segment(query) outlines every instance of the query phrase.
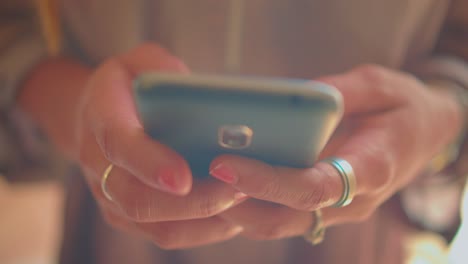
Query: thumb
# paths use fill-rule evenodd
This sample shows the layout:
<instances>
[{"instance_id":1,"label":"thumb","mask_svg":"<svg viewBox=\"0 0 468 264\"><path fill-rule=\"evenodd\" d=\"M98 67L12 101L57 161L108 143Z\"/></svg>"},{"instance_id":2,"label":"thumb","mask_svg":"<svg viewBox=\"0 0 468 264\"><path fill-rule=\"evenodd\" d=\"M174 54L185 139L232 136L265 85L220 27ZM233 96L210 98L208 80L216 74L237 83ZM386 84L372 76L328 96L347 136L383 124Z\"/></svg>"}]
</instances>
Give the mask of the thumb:
<instances>
[{"instance_id":1,"label":"thumb","mask_svg":"<svg viewBox=\"0 0 468 264\"><path fill-rule=\"evenodd\" d=\"M142 182L154 188L171 193L182 195L186 194L190 191L192 182L191 172L187 163L181 156L171 149L147 136L139 120L134 101L131 85L135 76L143 72L154 71L166 71L188 73L187 67L179 60L157 45L145 44L128 53L107 62L97 70L90 83L93 87L89 100L86 115L89 121L90 127L102 152L109 162L127 170Z\"/></svg>"}]
</instances>

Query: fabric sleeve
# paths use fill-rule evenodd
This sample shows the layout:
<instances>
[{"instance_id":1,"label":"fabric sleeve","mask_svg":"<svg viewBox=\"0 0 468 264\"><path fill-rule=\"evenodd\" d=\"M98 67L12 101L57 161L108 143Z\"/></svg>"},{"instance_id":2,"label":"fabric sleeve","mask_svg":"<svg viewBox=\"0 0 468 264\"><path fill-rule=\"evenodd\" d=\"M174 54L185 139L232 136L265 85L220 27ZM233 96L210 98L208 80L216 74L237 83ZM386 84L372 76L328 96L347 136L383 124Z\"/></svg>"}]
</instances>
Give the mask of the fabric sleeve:
<instances>
[{"instance_id":1,"label":"fabric sleeve","mask_svg":"<svg viewBox=\"0 0 468 264\"><path fill-rule=\"evenodd\" d=\"M0 4L0 99L0 110L4 111L13 105L15 100L16 90L22 80L30 69L43 58L47 55L46 47L41 35L40 29L35 21L34 8L18 4L17 5L9 4L12 1L6 1L5 4Z\"/></svg>"},{"instance_id":2,"label":"fabric sleeve","mask_svg":"<svg viewBox=\"0 0 468 264\"><path fill-rule=\"evenodd\" d=\"M23 80L27 78L28 72L48 54L37 20L35 7L27 4L33 1L7 0L0 2L0 173L11 181L26 181L56 178L64 174L65 166L56 161L59 156L38 129L19 108L16 104L16 98Z\"/></svg>"}]
</instances>

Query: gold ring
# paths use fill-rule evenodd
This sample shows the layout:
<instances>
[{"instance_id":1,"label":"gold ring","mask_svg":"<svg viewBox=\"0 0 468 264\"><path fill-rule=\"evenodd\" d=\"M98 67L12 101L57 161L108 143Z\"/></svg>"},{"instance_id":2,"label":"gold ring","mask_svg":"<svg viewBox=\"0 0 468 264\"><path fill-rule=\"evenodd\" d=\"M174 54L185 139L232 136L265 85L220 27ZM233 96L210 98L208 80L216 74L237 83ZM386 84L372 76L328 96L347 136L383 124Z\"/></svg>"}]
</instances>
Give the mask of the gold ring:
<instances>
[{"instance_id":1,"label":"gold ring","mask_svg":"<svg viewBox=\"0 0 468 264\"><path fill-rule=\"evenodd\" d=\"M350 204L355 196L357 185L355 174L353 169L351 165L346 160L336 157L328 159L324 161L329 164L335 168L338 172L341 178L343 185L343 193L339 200L335 203L334 207L344 207Z\"/></svg>"},{"instance_id":2,"label":"gold ring","mask_svg":"<svg viewBox=\"0 0 468 264\"><path fill-rule=\"evenodd\" d=\"M314 211L313 210L314 219L314 223L313 225L303 236L305 240L313 245L315 245L319 244L324 240L325 234L325 229L323 221L323 216L321 210L322 209L318 209Z\"/></svg>"},{"instance_id":3,"label":"gold ring","mask_svg":"<svg viewBox=\"0 0 468 264\"><path fill-rule=\"evenodd\" d=\"M110 173L111 172L113 168L113 164L110 164L105 170L101 178L101 188L102 192L104 195L109 201L113 201L113 200L107 189L107 185L106 185L108 177L109 177Z\"/></svg>"}]
</instances>

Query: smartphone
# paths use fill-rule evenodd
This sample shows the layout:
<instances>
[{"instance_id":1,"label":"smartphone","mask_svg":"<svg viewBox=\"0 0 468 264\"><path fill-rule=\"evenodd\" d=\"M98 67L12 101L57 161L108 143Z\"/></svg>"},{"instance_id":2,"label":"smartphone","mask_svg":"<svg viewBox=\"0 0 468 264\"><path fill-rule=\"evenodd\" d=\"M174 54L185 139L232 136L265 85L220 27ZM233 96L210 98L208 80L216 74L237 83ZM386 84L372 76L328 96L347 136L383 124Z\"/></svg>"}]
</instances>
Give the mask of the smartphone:
<instances>
[{"instance_id":1,"label":"smartphone","mask_svg":"<svg viewBox=\"0 0 468 264\"><path fill-rule=\"evenodd\" d=\"M188 161L194 176L199 177L207 176L210 162L218 155L228 153L256 159L275 165L299 168L311 167L314 163L340 121L343 110L342 96L334 87L321 83L307 80L263 78L236 76L189 75L154 73L148 73L140 76L134 81L134 97L141 121L148 135L162 143L174 149Z\"/></svg>"}]
</instances>

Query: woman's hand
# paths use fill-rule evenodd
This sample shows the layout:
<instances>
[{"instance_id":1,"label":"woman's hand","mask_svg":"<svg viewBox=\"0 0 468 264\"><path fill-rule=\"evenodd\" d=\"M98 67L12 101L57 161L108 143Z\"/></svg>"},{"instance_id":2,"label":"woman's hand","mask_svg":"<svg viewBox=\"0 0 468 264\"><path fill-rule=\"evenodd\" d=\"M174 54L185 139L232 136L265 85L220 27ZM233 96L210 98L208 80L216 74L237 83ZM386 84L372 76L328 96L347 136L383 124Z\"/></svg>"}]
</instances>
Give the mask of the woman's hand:
<instances>
[{"instance_id":1,"label":"woman's hand","mask_svg":"<svg viewBox=\"0 0 468 264\"><path fill-rule=\"evenodd\" d=\"M386 200L411 181L433 156L454 139L460 129L461 120L461 112L451 95L429 89L424 84L407 74L375 66L362 66L344 74L326 77L319 79L336 87L343 94L345 105L345 115L342 124L324 151L322 157L334 156L344 159L350 163L354 169L357 182L357 190L355 199L349 206L341 208L330 207L339 200L343 192L341 178L336 170L328 163L319 162L311 169L296 169L281 167L276 167L254 160L237 156L226 155L216 158L211 165L211 175L253 198L223 213L222 217L243 227L246 236L256 239L274 239L304 234L310 227L313 221L310 212L323 207L324 226L328 226L364 220L368 217ZM286 205L281 208L277 204Z\"/></svg>"},{"instance_id":2,"label":"woman's hand","mask_svg":"<svg viewBox=\"0 0 468 264\"><path fill-rule=\"evenodd\" d=\"M192 183L192 176L187 162L176 152L146 135L138 117L132 94L132 81L139 73L153 71L188 73L186 66L179 60L160 47L148 43L125 54L108 59L95 70L86 75L82 69L78 71L84 80L76 80L76 65L59 61L50 62L35 70L28 82L21 97L24 108L38 121L53 140L75 159L79 161L94 196L104 216L109 223L121 229L145 236L163 248L177 248L190 247L229 239L240 232L240 227L215 216L217 214L234 205L242 198L232 187L213 179ZM113 201L105 197L100 187L102 175L110 163L114 165L105 185ZM48 97L40 96L47 93ZM68 89L74 85L74 89Z\"/></svg>"},{"instance_id":3,"label":"woman's hand","mask_svg":"<svg viewBox=\"0 0 468 264\"><path fill-rule=\"evenodd\" d=\"M168 71L188 73L187 68L177 59L162 49L153 45L145 45L128 53L109 60L101 65L89 80L86 93L80 104L81 108L78 112L79 150L79 158L89 184L108 222L125 230L136 232L151 239L157 244L165 248L189 247L227 239L237 234L241 230L238 226L215 216L220 212L236 204L236 191L231 187L214 180L192 183L192 177L188 164L181 156L171 149L150 138L146 135L137 115L133 101L131 83L138 73L153 71ZM109 176L106 186L112 201L105 198L100 186L102 175L107 166L112 163L114 167Z\"/></svg>"}]
</instances>

